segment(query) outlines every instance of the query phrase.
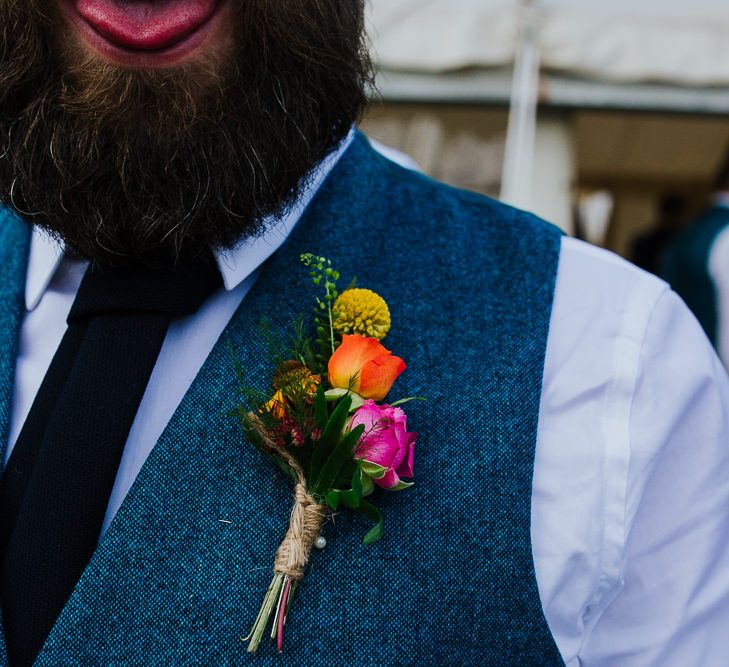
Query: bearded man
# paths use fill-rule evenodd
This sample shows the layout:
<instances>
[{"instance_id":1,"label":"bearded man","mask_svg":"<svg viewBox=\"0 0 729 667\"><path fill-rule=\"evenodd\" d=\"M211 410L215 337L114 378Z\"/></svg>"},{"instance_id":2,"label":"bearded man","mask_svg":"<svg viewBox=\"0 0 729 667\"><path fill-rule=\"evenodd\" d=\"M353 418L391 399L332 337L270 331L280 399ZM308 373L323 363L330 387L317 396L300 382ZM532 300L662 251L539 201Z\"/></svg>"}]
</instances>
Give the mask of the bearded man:
<instances>
[{"instance_id":1,"label":"bearded man","mask_svg":"<svg viewBox=\"0 0 729 667\"><path fill-rule=\"evenodd\" d=\"M140 665L315 664L726 665L729 654L721 638L729 620L729 383L700 328L668 286L606 253L563 237L549 224L485 198L443 186L384 159L353 128L363 109L371 74L363 33L361 0L0 0L0 372L0 440L6 445L0 499L0 602L3 626L2 663L12 665ZM362 546L359 531L343 523L326 526L328 545L314 560L299 591L284 654L248 656L241 637L255 616L291 501L289 484L244 440L234 418L238 384L229 348L254 387L265 388L272 369L258 325L266 317L272 337L287 331L302 309L301 253L324 255L384 294L398 322L388 340L410 364L398 384L402 395L427 395L410 413L419 431L414 490L386 498L388 533L374 546Z\"/></svg>"}]
</instances>

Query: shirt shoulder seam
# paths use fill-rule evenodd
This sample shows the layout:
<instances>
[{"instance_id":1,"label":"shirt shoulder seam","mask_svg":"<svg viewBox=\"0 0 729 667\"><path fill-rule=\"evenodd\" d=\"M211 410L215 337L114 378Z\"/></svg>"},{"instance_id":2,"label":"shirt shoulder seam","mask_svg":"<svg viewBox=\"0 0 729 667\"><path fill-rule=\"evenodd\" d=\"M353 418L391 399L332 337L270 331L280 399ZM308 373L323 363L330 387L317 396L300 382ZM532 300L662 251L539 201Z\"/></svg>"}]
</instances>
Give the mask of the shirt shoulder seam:
<instances>
[{"instance_id":1,"label":"shirt shoulder seam","mask_svg":"<svg viewBox=\"0 0 729 667\"><path fill-rule=\"evenodd\" d=\"M620 330L612 349L613 368L603 402L600 427L605 444L602 476L606 484L612 480L610 488L605 488L600 556L597 580L593 594L586 608L587 615L584 619L586 627L593 628L622 585L627 539L627 511L628 475L631 451L630 417L640 374L644 347L651 321L658 305L670 288L663 282L646 276L636 282L627 299L627 304L622 316ZM591 632L586 631L581 646L585 646Z\"/></svg>"}]
</instances>

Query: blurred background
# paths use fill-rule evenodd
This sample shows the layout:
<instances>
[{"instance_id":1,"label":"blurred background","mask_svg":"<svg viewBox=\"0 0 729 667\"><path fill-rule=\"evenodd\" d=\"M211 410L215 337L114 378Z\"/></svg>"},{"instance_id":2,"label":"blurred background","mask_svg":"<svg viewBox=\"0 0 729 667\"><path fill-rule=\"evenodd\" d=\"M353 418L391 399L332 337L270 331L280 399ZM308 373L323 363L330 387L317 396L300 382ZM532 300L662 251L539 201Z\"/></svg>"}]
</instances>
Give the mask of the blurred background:
<instances>
[{"instance_id":1,"label":"blurred background","mask_svg":"<svg viewBox=\"0 0 729 667\"><path fill-rule=\"evenodd\" d=\"M498 197L553 221L568 232L640 262L641 245L690 221L706 204L714 188L714 178L729 145L729 2L722 0L369 0L369 31L379 72L378 85L383 103L373 105L362 126L370 136L411 156L422 170L443 181Z\"/></svg>"}]
</instances>

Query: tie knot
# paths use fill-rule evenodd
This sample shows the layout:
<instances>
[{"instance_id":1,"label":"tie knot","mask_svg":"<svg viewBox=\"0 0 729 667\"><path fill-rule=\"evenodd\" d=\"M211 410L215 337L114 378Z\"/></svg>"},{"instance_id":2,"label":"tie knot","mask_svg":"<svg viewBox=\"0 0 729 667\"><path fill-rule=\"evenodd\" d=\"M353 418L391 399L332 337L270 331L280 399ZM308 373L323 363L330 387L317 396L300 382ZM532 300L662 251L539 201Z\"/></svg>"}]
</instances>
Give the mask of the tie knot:
<instances>
[{"instance_id":1,"label":"tie knot","mask_svg":"<svg viewBox=\"0 0 729 667\"><path fill-rule=\"evenodd\" d=\"M211 255L197 260L178 264L167 268L152 268L144 266L122 267L106 267L90 264L84 276L68 318L69 323L100 315L130 313L151 313L167 315L172 319L195 313L207 298L223 284L218 267Z\"/></svg>"}]
</instances>

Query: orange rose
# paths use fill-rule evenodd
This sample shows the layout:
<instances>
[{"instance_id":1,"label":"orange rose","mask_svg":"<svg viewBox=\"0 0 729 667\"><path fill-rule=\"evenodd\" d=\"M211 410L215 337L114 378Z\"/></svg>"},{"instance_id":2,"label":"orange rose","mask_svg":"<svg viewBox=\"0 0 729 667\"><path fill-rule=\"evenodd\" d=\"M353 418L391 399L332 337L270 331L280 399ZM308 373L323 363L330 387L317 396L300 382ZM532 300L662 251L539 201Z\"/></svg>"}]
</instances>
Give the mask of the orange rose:
<instances>
[{"instance_id":1,"label":"orange rose","mask_svg":"<svg viewBox=\"0 0 729 667\"><path fill-rule=\"evenodd\" d=\"M329 381L333 388L350 389L364 398L379 401L383 400L397 378L405 369L406 365L402 359L393 355L378 340L358 335L344 335L342 344L331 357L328 367Z\"/></svg>"}]
</instances>

